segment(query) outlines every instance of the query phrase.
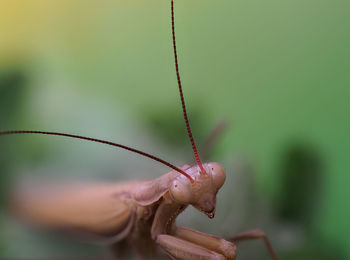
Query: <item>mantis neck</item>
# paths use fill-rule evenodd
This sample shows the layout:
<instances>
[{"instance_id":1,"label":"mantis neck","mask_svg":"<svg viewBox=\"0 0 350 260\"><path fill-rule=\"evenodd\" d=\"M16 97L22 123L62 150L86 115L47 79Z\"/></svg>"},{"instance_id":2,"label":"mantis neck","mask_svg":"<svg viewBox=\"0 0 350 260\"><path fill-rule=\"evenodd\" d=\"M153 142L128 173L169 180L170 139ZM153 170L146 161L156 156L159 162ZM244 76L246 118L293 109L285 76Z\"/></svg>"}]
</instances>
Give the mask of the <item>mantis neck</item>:
<instances>
[{"instance_id":1,"label":"mantis neck","mask_svg":"<svg viewBox=\"0 0 350 260\"><path fill-rule=\"evenodd\" d=\"M184 211L186 209L187 205L180 204L176 203L170 198L169 194L165 194L162 201L157 209L153 222L151 230L151 233L152 239L156 239L156 237L160 234L169 234L172 232L172 228L176 219L178 215Z\"/></svg>"}]
</instances>

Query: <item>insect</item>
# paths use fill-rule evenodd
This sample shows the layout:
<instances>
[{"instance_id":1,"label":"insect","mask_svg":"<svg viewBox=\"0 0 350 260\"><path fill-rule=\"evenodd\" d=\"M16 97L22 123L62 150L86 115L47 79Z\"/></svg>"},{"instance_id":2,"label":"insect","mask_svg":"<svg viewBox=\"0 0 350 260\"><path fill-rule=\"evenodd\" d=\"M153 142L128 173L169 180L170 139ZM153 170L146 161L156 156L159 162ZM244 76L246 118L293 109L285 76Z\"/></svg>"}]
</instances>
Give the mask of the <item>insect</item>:
<instances>
[{"instance_id":1,"label":"insect","mask_svg":"<svg viewBox=\"0 0 350 260\"><path fill-rule=\"evenodd\" d=\"M190 204L210 218L215 217L216 205L216 195L225 182L226 177L225 170L217 162L202 163L199 157L190 126L184 99L179 71L175 34L174 9L174 0L171 1L172 42L173 44L176 73L183 113L189 138L191 142L197 164L193 166L186 165L179 167L150 154L118 143L83 136L54 132L25 130L3 131L0 135L27 134L34 134L53 135L86 140L105 144L121 148L141 155L157 161L173 169L154 180L138 182L104 183L82 184L78 186L46 187L33 190L21 190L14 197L14 209L29 220L35 223L55 229L66 229L86 233L112 246L117 253L125 243L134 248L138 257L147 254L156 254L159 248L173 259L236 259L236 248L235 241L254 239L263 239L273 259L278 259L265 234L259 230L248 231L226 239L203 233L188 228L175 226L175 220Z\"/></svg>"}]
</instances>

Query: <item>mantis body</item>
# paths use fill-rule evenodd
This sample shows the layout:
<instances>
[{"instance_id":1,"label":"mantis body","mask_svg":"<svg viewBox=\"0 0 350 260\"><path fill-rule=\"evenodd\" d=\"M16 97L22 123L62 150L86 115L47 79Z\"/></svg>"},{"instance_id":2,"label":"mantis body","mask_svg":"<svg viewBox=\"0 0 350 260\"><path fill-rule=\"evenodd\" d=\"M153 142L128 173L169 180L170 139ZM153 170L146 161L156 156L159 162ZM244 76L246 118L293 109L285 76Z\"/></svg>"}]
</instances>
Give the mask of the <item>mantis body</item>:
<instances>
[{"instance_id":1,"label":"mantis body","mask_svg":"<svg viewBox=\"0 0 350 260\"><path fill-rule=\"evenodd\" d=\"M225 181L225 171L217 162L202 164L208 174L202 174L198 166L187 166L180 167L194 180L193 184L187 177L175 171L171 171L154 180L141 182L109 183L99 183L72 185L43 189L43 188L23 190L14 199L14 209L20 214L39 224L58 229L67 229L87 233L105 243L118 246L118 242L125 240L141 255L152 253L156 251L156 243L175 259L198 259L203 256L209 259L234 259L236 251L235 245L223 239L188 229L174 226L175 218L191 204L210 218L214 218L216 205L216 194Z\"/></svg>"},{"instance_id":2,"label":"mantis body","mask_svg":"<svg viewBox=\"0 0 350 260\"><path fill-rule=\"evenodd\" d=\"M171 258L188 260L197 259L236 259L236 247L234 243L219 237L175 225L176 217L190 205L202 212L210 218L214 218L216 207L216 194L225 182L226 174L222 166L216 162L204 163L200 161L191 131L184 101L178 65L175 37L173 0L171 0L172 30L176 72L187 130L192 144L197 163L193 166L185 165L179 168L161 159L149 154L124 145L102 140L63 133L36 131L2 131L0 135L19 134L39 134L56 135L82 139L116 146L145 156L171 167L173 170L154 180L139 182L81 184L58 187L43 187L19 190L13 197L13 209L20 215L37 224L56 229L65 229L77 231L88 234L104 242L112 245L117 251L119 242L127 242L129 246L135 248L139 256L156 252L157 246L163 249ZM259 230L254 230L234 236L229 240L234 241L263 238L272 257L276 260L277 257L263 232Z\"/></svg>"}]
</instances>

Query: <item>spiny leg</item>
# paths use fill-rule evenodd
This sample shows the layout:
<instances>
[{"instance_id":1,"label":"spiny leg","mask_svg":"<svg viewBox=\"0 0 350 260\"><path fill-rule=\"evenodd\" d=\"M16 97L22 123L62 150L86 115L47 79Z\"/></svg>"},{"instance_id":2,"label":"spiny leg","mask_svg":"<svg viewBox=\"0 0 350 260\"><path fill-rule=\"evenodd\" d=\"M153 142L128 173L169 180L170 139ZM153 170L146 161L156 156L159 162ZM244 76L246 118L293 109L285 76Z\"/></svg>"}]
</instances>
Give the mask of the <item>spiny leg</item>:
<instances>
[{"instance_id":1,"label":"spiny leg","mask_svg":"<svg viewBox=\"0 0 350 260\"><path fill-rule=\"evenodd\" d=\"M186 228L180 227L176 227L171 235L167 235L163 234L158 236L156 241L169 255L175 259L193 260L196 259L207 259L211 260L216 259L235 259L236 255L236 246L232 243L221 238L194 230Z\"/></svg>"},{"instance_id":2,"label":"spiny leg","mask_svg":"<svg viewBox=\"0 0 350 260\"><path fill-rule=\"evenodd\" d=\"M264 242L273 260L278 260L278 258L269 240L264 231L263 231L259 229L254 229L256 230L252 230L240 233L228 239L230 241L237 242L246 240L263 239Z\"/></svg>"}]
</instances>

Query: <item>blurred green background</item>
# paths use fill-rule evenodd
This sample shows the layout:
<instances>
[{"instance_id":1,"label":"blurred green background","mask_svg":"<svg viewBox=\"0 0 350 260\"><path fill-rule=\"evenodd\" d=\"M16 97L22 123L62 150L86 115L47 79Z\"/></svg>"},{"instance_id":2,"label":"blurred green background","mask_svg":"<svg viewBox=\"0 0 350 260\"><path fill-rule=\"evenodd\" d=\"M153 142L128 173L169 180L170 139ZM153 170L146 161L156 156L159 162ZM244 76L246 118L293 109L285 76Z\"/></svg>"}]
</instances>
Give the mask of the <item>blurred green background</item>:
<instances>
[{"instance_id":1,"label":"blurred green background","mask_svg":"<svg viewBox=\"0 0 350 260\"><path fill-rule=\"evenodd\" d=\"M222 163L227 169L227 181L218 197L217 215L213 221L189 208L178 221L202 231L227 236L248 229L260 227L267 231L281 259L350 259L350 211L348 199L350 195L349 134L350 34L350 2L345 0L244 1L240 0L211 1L203 0L177 0L175 4L178 51L186 101L195 138L200 147L210 131L223 119L229 125L211 151L209 159ZM32 129L73 133L115 141L151 152L179 165L193 161L180 107L174 67L170 31L170 1L141 0L121 1L22 1L2 0L0 11L0 129ZM34 136L5 136L0 139L0 177L1 195L0 224L0 257L40 257L100 254L99 250L57 238L51 238L17 222L7 211L12 186L19 182L49 178L118 180L155 178L168 169L138 156L99 145L54 137ZM261 241L239 244L239 259L269 259Z\"/></svg>"}]
</instances>

